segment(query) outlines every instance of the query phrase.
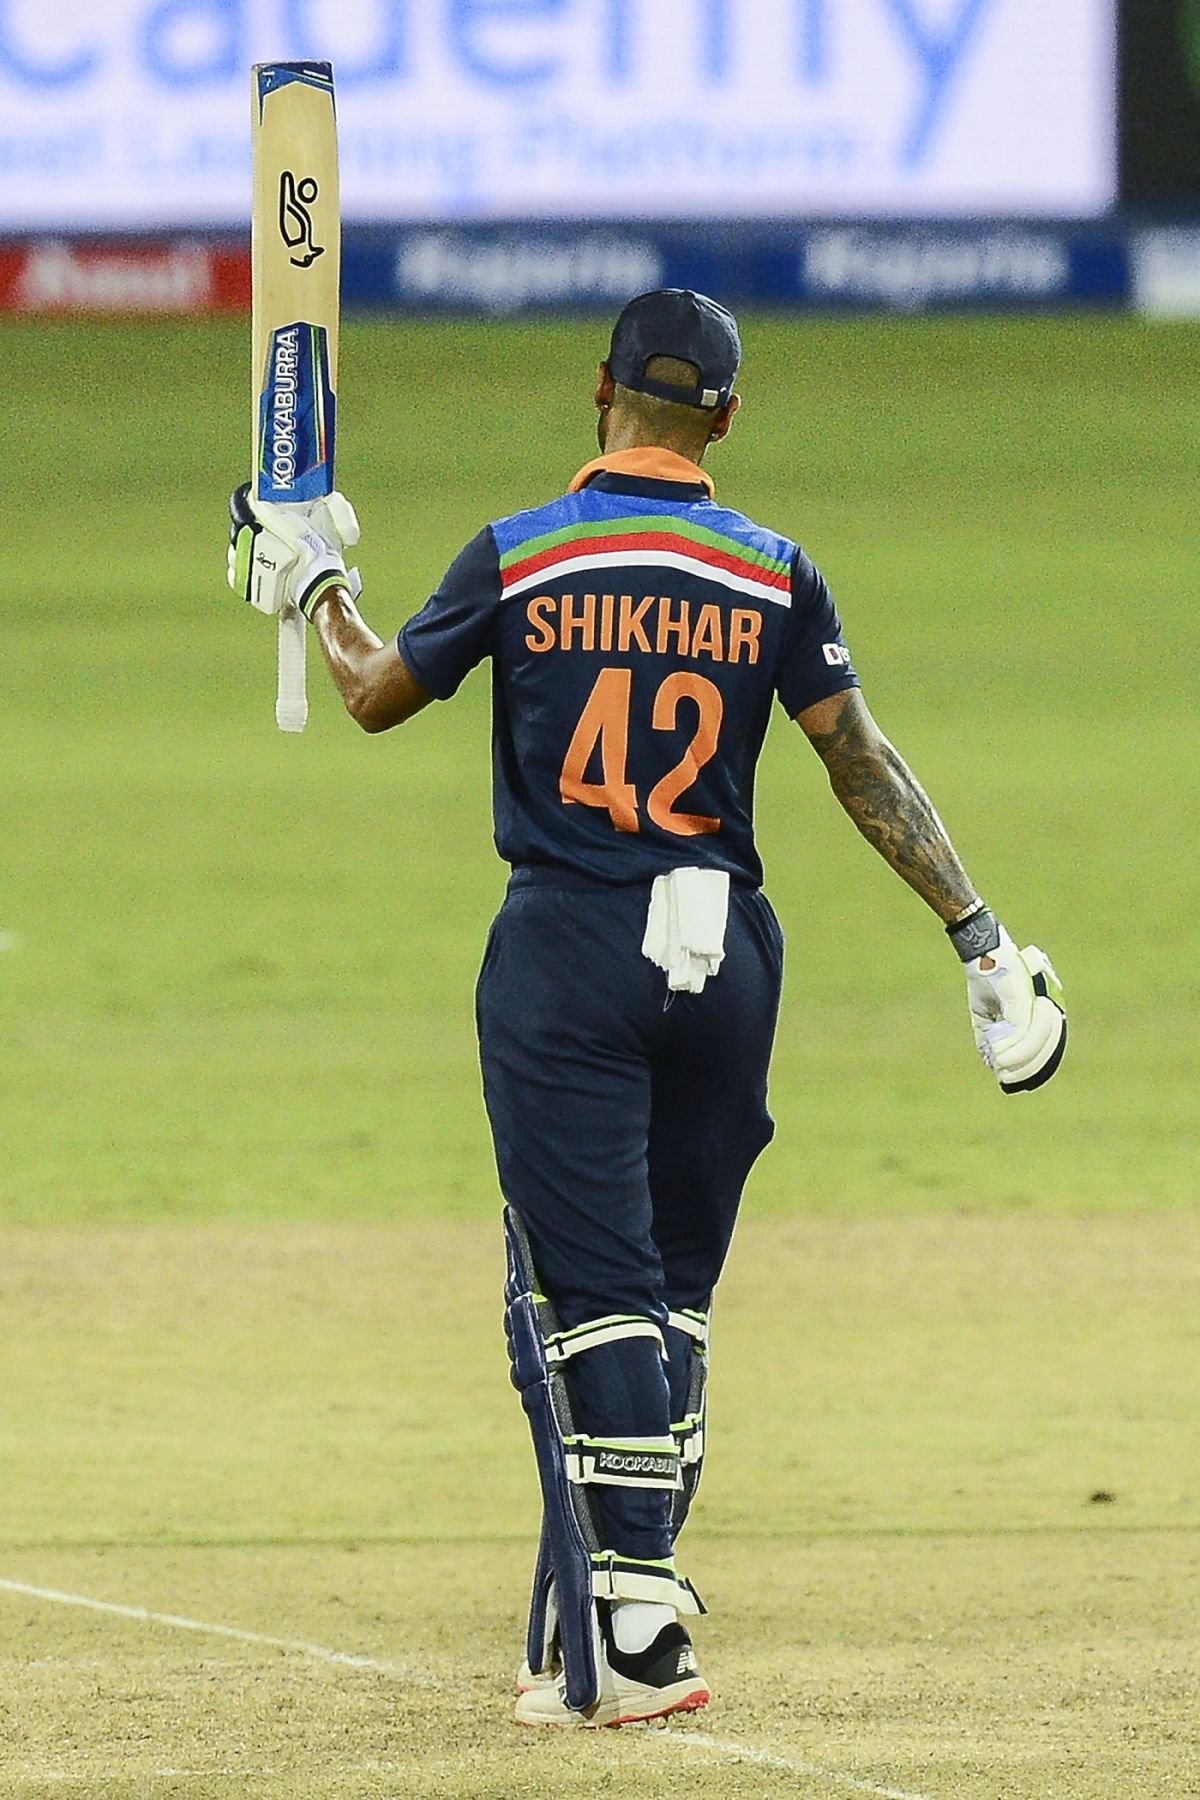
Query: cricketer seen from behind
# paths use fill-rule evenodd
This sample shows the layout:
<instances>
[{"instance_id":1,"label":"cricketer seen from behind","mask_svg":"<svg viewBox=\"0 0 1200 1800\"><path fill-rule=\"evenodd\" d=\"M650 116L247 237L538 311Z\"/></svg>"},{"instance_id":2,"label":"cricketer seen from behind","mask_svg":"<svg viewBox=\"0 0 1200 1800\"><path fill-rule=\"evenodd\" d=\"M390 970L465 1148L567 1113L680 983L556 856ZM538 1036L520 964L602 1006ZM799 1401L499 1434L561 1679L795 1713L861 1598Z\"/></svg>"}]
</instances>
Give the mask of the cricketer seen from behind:
<instances>
[{"instance_id":1,"label":"cricketer seen from behind","mask_svg":"<svg viewBox=\"0 0 1200 1800\"><path fill-rule=\"evenodd\" d=\"M702 460L735 421L741 346L735 319L713 300L683 289L634 298L618 318L595 392L601 455L581 469L562 496L488 525L463 549L426 605L386 644L363 623L344 556L359 531L343 499L282 508L234 495L230 582L266 614L293 603L308 617L349 712L367 732L381 732L452 696L472 667L492 659L495 840L512 876L486 945L476 998L483 1087L503 1196L508 1265L504 1310L514 1379L529 1419L543 1499L543 1523L516 1714L523 1723L565 1727L612 1725L703 1707L710 1696L683 1619L703 1610L674 1555L703 1468L709 1311L748 1173L773 1133L765 1095L783 969L781 929L764 894L751 821L754 774L775 697L821 756L835 795L863 835L941 919L964 966L975 1043L1006 1095L1036 1089L1058 1069L1067 1036L1060 988L1045 954L1017 946L975 891L927 796L867 710L828 587L799 544L718 503Z\"/></svg>"}]
</instances>

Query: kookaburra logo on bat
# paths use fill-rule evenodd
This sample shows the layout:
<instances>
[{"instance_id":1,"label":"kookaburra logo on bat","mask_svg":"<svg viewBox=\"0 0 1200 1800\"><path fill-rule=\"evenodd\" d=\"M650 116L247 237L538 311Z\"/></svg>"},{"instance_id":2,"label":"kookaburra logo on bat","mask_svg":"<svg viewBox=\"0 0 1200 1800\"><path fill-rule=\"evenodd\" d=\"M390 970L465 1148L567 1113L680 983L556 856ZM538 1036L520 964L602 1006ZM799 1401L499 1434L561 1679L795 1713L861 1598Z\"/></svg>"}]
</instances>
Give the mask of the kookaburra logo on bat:
<instances>
[{"instance_id":1,"label":"kookaburra logo on bat","mask_svg":"<svg viewBox=\"0 0 1200 1800\"><path fill-rule=\"evenodd\" d=\"M279 226L282 239L292 253L290 259L294 266L307 269L324 251L324 247L315 244L313 222L310 209L319 192L317 180L309 176L297 181L293 173L285 168L280 177L279 200Z\"/></svg>"}]
</instances>

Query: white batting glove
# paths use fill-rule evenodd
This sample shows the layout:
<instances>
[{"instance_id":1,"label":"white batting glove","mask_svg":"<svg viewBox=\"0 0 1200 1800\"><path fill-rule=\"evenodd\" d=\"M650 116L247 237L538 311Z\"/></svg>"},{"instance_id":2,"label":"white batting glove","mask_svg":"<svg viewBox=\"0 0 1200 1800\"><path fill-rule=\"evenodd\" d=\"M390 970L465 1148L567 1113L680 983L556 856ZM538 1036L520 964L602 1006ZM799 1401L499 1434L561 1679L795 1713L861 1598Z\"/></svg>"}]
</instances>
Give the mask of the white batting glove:
<instances>
[{"instance_id":1,"label":"white batting glove","mask_svg":"<svg viewBox=\"0 0 1200 1800\"><path fill-rule=\"evenodd\" d=\"M279 504L254 500L246 483L231 496L230 511L232 522L227 560L229 586L254 608L271 616L293 605L310 618L315 604L332 585L344 585L355 600L362 590L358 569L346 570L345 551L359 541L360 531L353 507L340 492L303 504Z\"/></svg>"},{"instance_id":2,"label":"white batting glove","mask_svg":"<svg viewBox=\"0 0 1200 1800\"><path fill-rule=\"evenodd\" d=\"M985 908L959 925L946 928L965 965L970 1016L978 1051L1006 1095L1031 1091L1049 1081L1060 1065L1066 1047L1067 1025L1062 988L1049 959L1041 949L1031 945L1020 951L1000 922Z\"/></svg>"}]
</instances>

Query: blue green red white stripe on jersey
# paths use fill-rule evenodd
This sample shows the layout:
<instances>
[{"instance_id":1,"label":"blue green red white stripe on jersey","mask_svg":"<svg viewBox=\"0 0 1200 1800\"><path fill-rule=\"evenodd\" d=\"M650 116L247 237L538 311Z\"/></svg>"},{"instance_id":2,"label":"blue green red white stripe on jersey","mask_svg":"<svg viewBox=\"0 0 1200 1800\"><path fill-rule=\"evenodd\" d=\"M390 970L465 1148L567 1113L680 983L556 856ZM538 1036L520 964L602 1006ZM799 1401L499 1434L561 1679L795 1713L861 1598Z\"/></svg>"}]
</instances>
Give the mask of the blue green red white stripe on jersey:
<instances>
[{"instance_id":1,"label":"blue green red white stripe on jersey","mask_svg":"<svg viewBox=\"0 0 1200 1800\"><path fill-rule=\"evenodd\" d=\"M728 534L664 513L593 521L579 521L511 546L499 557L503 597L508 598L585 571L666 566L787 608L791 600L791 562L752 547Z\"/></svg>"}]
</instances>

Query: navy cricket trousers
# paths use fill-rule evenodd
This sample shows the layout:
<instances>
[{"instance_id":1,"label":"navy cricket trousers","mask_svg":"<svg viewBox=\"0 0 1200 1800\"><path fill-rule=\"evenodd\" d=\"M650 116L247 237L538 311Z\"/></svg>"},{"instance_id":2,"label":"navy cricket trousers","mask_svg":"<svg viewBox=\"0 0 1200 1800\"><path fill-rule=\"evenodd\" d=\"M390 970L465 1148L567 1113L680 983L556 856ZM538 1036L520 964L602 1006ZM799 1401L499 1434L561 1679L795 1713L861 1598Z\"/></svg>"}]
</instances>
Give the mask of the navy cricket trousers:
<instances>
[{"instance_id":1,"label":"navy cricket trousers","mask_svg":"<svg viewBox=\"0 0 1200 1800\"><path fill-rule=\"evenodd\" d=\"M606 1315L634 1312L660 1324L669 1346L666 1368L651 1339L625 1340L578 1358L571 1370L581 1427L596 1436L665 1436L682 1413L688 1372L686 1340L667 1328L667 1311L707 1310L729 1245L746 1176L774 1132L767 1106L767 1079L782 980L782 933L763 893L731 884L724 962L700 995L668 994L665 974L641 954L650 884L607 887L555 870L517 870L488 939L477 990L477 1019L484 1090L502 1192L526 1226L540 1283L566 1329ZM669 1496L616 1487L603 1489L601 1503L613 1550L630 1557L670 1557Z\"/></svg>"}]
</instances>

